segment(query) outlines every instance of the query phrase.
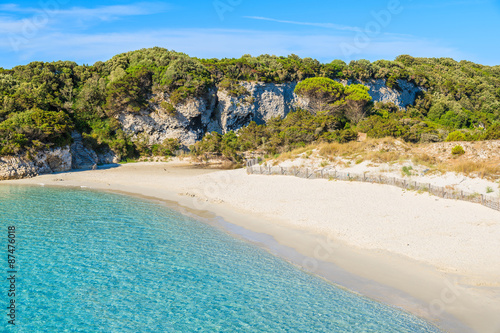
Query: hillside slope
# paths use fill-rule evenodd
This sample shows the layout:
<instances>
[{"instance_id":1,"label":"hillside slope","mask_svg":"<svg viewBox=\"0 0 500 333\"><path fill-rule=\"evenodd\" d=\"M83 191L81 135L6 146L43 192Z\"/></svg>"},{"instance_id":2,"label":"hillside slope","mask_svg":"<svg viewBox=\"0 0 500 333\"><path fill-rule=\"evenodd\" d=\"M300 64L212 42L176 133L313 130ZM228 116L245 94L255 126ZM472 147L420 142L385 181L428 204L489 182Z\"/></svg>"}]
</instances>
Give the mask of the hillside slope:
<instances>
[{"instance_id":1,"label":"hillside slope","mask_svg":"<svg viewBox=\"0 0 500 333\"><path fill-rule=\"evenodd\" d=\"M109 162L131 157L172 154L179 146L189 147L212 131L228 135L254 122L259 125L272 123L299 109L313 111L315 117L329 117L328 122L336 122L336 128L322 126L306 130L323 133L337 131L331 135L304 135L319 140L349 141L356 138L339 132L345 130L365 132L375 138L388 136L399 137L408 142L434 142L448 140L488 140L500 138L500 66L484 66L465 61L458 62L447 58L416 58L401 55L394 61L381 60L371 63L365 60L352 61L349 65L338 59L325 65L311 58L302 59L294 55L283 57L265 55L254 57L246 55L239 59L199 59L161 48L151 48L120 54L105 62L98 62L91 66L65 61L50 63L36 62L10 69L0 69L0 155L36 161L39 153L47 154L59 147L66 150L79 134L95 163ZM296 85L313 76L332 79L348 87L360 84L367 86L371 101L363 104L358 117L349 117L349 112L358 106L343 100L330 105L324 110L314 110L315 97L296 94ZM285 151L298 145L311 143L302 137L289 140L278 150ZM240 152L250 148L239 147Z\"/></svg>"}]
</instances>

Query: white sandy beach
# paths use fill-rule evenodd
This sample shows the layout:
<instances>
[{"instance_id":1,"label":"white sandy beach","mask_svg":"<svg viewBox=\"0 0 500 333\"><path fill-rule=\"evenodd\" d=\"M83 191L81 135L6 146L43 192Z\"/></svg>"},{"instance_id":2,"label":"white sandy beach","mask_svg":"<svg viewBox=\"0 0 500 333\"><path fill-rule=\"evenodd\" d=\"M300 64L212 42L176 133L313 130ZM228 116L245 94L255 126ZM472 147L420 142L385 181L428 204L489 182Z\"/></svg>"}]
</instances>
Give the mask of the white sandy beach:
<instances>
[{"instance_id":1,"label":"white sandy beach","mask_svg":"<svg viewBox=\"0 0 500 333\"><path fill-rule=\"evenodd\" d=\"M445 321L448 314L477 332L500 333L500 212L472 203L444 199L385 185L321 180L307 180L293 177L249 175L243 170L222 171L192 168L184 162L164 163L134 163L106 169L45 175L29 179L1 182L0 184L38 184L64 186L86 186L94 189L119 191L178 202L184 207L212 212L228 221L254 231L271 235L281 244L290 247L312 259L305 266L314 266L316 262L330 262L349 272L401 292L418 301L418 305L386 297L380 299L406 309L435 322L452 331L469 331L464 327L454 327ZM379 298L367 291L370 297Z\"/></svg>"}]
</instances>

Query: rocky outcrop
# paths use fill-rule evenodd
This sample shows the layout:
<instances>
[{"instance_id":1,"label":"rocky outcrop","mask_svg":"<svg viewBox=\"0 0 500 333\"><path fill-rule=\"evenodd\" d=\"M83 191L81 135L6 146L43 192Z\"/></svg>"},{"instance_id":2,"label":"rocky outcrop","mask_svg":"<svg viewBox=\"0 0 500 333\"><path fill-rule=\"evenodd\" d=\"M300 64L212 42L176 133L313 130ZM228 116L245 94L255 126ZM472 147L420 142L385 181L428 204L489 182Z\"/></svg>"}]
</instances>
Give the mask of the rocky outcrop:
<instances>
[{"instance_id":1,"label":"rocky outcrop","mask_svg":"<svg viewBox=\"0 0 500 333\"><path fill-rule=\"evenodd\" d=\"M79 133L73 132L72 136L74 143L70 146L42 151L37 154L34 158L30 159L26 157L14 156L8 156L0 157L0 180L28 178L43 174L68 171L72 169L95 169L98 164L107 164L119 162L119 158L111 150L98 154L83 145L82 138Z\"/></svg>"},{"instance_id":2,"label":"rocky outcrop","mask_svg":"<svg viewBox=\"0 0 500 333\"><path fill-rule=\"evenodd\" d=\"M389 88L386 84L386 80L382 79L372 80L368 82L354 82L356 83L360 83L370 88L369 93L372 98L374 102L391 102L400 108L404 109L408 106L414 104L417 94L426 89L416 86L416 85L405 80L397 80L398 86L397 88Z\"/></svg>"},{"instance_id":3,"label":"rocky outcrop","mask_svg":"<svg viewBox=\"0 0 500 333\"><path fill-rule=\"evenodd\" d=\"M189 99L174 106L167 93L158 93L152 96L149 107L136 113L121 113L117 117L125 131L133 136L133 140L144 140L149 144L156 144L161 143L168 138L177 138L186 146L193 144L203 137L204 133L215 131L221 133L225 133L232 130L237 130L253 121L259 124L263 124L273 117L283 118L291 111L298 107L307 109L308 101L297 96L294 92L297 82L278 84L255 82L239 82L246 92L239 96L233 96L225 90L214 88L201 97ZM398 88L388 88L385 80L379 79L361 83L370 88L369 93L374 101L391 102L402 109L414 103L417 94L423 89L409 82L402 80L398 80ZM360 82L339 81L344 84Z\"/></svg>"},{"instance_id":4,"label":"rocky outcrop","mask_svg":"<svg viewBox=\"0 0 500 333\"><path fill-rule=\"evenodd\" d=\"M57 172L69 171L71 168L71 155L69 146L63 148L59 148L43 151L39 153L31 160L21 157L4 157L0 158L0 180L11 179L16 179L37 176L35 175Z\"/></svg>"},{"instance_id":5,"label":"rocky outcrop","mask_svg":"<svg viewBox=\"0 0 500 333\"><path fill-rule=\"evenodd\" d=\"M96 153L92 150L85 147L83 143L81 134L77 132L73 132L71 136L72 136L73 142L71 146L71 169L96 169L98 161L98 157Z\"/></svg>"},{"instance_id":6,"label":"rocky outcrop","mask_svg":"<svg viewBox=\"0 0 500 333\"><path fill-rule=\"evenodd\" d=\"M19 157L13 157L10 156L6 157L0 157L0 180L15 179L25 178L30 177L36 176L38 173L36 168L32 162Z\"/></svg>"},{"instance_id":7,"label":"rocky outcrop","mask_svg":"<svg viewBox=\"0 0 500 333\"><path fill-rule=\"evenodd\" d=\"M97 163L100 164L112 164L120 162L121 158L112 151L113 150L108 149L102 152L97 152Z\"/></svg>"},{"instance_id":8,"label":"rocky outcrop","mask_svg":"<svg viewBox=\"0 0 500 333\"><path fill-rule=\"evenodd\" d=\"M145 140L150 144L162 143L165 139L172 138L177 138L186 145L193 144L203 136L211 120L212 115L216 105L216 90L212 89L206 95L199 98L190 98L186 102L175 105L173 110L167 110L166 105L172 106L169 96L165 93L153 95L152 99L154 102L149 105L148 109L144 109L137 113L121 113L117 118L126 132L132 135L134 140Z\"/></svg>"},{"instance_id":9,"label":"rocky outcrop","mask_svg":"<svg viewBox=\"0 0 500 333\"><path fill-rule=\"evenodd\" d=\"M230 96L225 90L218 90L217 95L217 105L212 120L207 130L223 133L233 130L236 130L246 125L251 121L255 121L258 124L263 124L272 118L284 118L288 113L296 108L302 101L294 92L296 82L281 84L269 84L254 82L240 82L241 86L245 88L248 93L238 97Z\"/></svg>"}]
</instances>

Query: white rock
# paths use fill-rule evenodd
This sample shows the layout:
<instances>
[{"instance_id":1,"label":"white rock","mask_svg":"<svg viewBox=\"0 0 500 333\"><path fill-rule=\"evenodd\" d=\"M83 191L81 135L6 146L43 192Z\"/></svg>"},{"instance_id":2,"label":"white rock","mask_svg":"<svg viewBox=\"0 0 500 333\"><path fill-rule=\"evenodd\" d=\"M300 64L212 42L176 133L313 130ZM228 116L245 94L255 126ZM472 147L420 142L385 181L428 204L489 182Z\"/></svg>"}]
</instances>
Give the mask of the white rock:
<instances>
[{"instance_id":1,"label":"white rock","mask_svg":"<svg viewBox=\"0 0 500 333\"><path fill-rule=\"evenodd\" d=\"M300 98L294 92L297 82L279 84L256 82L240 82L241 86L247 90L249 94L236 97L230 96L225 90L213 88L200 98L190 98L186 102L176 105L176 115L171 115L161 106L163 102L170 102L169 95L165 93L152 96L155 102L151 103L148 108L136 113L119 113L118 119L126 132L132 135L134 140L147 140L149 144L155 144L163 142L166 138L178 138L184 145L189 146L202 138L205 133L215 131L221 133L225 133L232 130L237 130L253 121L262 125L274 117L282 118L298 107L307 109L309 103L307 99ZM403 80L398 80L399 89L387 88L385 80L380 79L362 83L371 89L369 93L375 101L392 102L402 109L414 103L416 94L424 89ZM345 85L352 82L337 80Z\"/></svg>"},{"instance_id":2,"label":"white rock","mask_svg":"<svg viewBox=\"0 0 500 333\"><path fill-rule=\"evenodd\" d=\"M67 171L71 170L71 155L69 146L48 150L40 152L31 160L25 158L8 156L0 158L0 180L32 177L40 174L58 172Z\"/></svg>"}]
</instances>

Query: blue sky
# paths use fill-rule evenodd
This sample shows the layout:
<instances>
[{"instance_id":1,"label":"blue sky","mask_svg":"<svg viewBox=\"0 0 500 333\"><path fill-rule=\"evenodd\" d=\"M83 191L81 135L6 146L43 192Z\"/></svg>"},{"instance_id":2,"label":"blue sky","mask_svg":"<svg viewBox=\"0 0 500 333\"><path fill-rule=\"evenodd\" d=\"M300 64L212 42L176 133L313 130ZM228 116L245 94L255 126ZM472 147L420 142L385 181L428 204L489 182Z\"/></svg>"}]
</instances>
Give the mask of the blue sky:
<instances>
[{"instance_id":1,"label":"blue sky","mask_svg":"<svg viewBox=\"0 0 500 333\"><path fill-rule=\"evenodd\" d=\"M464 59L488 65L500 65L500 0L455 0L433 1L428 0L340 1L303 1L222 0L150 2L124 1L97 1L47 0L7 2L0 5L0 67L8 68L38 60L43 61L71 60L81 64L92 64L97 61L104 61L119 53L142 48L157 46L186 53L192 56L208 58L240 57L245 54L257 55L264 54L286 55L294 53L302 57L312 57L324 62L341 59L347 62L354 59L393 59L402 53L422 57L451 57L457 60Z\"/></svg>"}]
</instances>

